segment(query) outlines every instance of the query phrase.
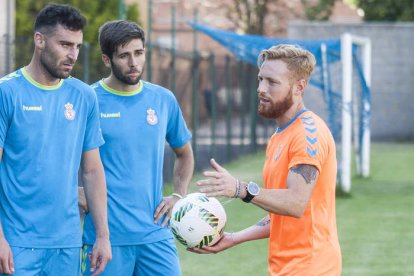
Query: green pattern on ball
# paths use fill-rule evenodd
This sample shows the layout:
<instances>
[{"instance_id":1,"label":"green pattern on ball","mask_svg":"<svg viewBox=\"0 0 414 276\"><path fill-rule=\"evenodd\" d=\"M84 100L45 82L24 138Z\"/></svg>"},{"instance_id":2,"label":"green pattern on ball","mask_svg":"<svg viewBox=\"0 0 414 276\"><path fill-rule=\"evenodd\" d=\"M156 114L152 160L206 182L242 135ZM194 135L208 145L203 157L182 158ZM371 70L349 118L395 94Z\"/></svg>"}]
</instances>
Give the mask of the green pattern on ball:
<instances>
[{"instance_id":1,"label":"green pattern on ball","mask_svg":"<svg viewBox=\"0 0 414 276\"><path fill-rule=\"evenodd\" d=\"M178 234L174 228L173 226L171 229L173 234L179 242L185 246L187 246L187 242Z\"/></svg>"},{"instance_id":2,"label":"green pattern on ball","mask_svg":"<svg viewBox=\"0 0 414 276\"><path fill-rule=\"evenodd\" d=\"M193 207L193 204L189 203L187 203L187 204L181 207L180 208L174 215L174 220L178 222L184 217L186 213L190 211Z\"/></svg>"},{"instance_id":3,"label":"green pattern on ball","mask_svg":"<svg viewBox=\"0 0 414 276\"><path fill-rule=\"evenodd\" d=\"M209 202L209 200L207 196L203 195L199 195L198 198L199 201L204 202Z\"/></svg>"},{"instance_id":4,"label":"green pattern on ball","mask_svg":"<svg viewBox=\"0 0 414 276\"><path fill-rule=\"evenodd\" d=\"M201 239L200 243L195 247L200 248L204 246L208 246L213 240L215 235L207 235L209 236L204 236L202 240Z\"/></svg>"},{"instance_id":5,"label":"green pattern on ball","mask_svg":"<svg viewBox=\"0 0 414 276\"><path fill-rule=\"evenodd\" d=\"M199 217L210 225L213 229L217 231L217 229L219 222L219 218L207 210L203 208L200 208L199 215Z\"/></svg>"}]
</instances>

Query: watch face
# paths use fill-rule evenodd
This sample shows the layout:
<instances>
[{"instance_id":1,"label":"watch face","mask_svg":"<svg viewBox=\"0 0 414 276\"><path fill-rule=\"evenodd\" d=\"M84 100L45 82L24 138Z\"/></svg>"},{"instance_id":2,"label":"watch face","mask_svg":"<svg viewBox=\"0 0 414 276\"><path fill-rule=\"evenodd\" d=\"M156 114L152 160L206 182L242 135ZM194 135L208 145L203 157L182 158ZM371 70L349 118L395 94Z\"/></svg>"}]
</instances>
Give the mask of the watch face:
<instances>
[{"instance_id":1,"label":"watch face","mask_svg":"<svg viewBox=\"0 0 414 276\"><path fill-rule=\"evenodd\" d=\"M247 189L249 193L255 196L259 194L259 188L258 184L254 183L255 182L250 182L248 185Z\"/></svg>"}]
</instances>

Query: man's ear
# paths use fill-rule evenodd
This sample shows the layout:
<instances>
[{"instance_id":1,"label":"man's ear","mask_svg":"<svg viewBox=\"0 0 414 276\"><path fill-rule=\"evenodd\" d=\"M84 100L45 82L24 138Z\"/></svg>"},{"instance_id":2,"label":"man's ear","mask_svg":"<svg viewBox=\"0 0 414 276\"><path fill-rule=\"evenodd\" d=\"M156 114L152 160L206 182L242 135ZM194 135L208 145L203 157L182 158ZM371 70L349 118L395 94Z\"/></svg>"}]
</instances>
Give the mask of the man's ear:
<instances>
[{"instance_id":1,"label":"man's ear","mask_svg":"<svg viewBox=\"0 0 414 276\"><path fill-rule=\"evenodd\" d=\"M110 68L111 68L111 63L110 59L107 55L103 54L102 55L102 60L105 66L105 67Z\"/></svg>"},{"instance_id":2,"label":"man's ear","mask_svg":"<svg viewBox=\"0 0 414 276\"><path fill-rule=\"evenodd\" d=\"M301 79L296 82L296 90L295 88L296 95L299 95L303 97L305 90L305 89L307 85L307 81L305 79Z\"/></svg>"},{"instance_id":3,"label":"man's ear","mask_svg":"<svg viewBox=\"0 0 414 276\"><path fill-rule=\"evenodd\" d=\"M46 39L45 35L39 32L35 32L34 35L34 40L35 48L38 48L42 50L44 49L46 41Z\"/></svg>"}]
</instances>

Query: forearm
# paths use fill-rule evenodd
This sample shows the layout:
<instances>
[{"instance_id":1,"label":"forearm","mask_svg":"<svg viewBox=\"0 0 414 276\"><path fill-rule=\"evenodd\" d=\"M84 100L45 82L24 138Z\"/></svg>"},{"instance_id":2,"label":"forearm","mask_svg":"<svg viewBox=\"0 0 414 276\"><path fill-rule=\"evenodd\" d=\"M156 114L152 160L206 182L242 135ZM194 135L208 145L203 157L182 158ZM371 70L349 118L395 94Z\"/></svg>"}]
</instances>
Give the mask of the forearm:
<instances>
[{"instance_id":1,"label":"forearm","mask_svg":"<svg viewBox=\"0 0 414 276\"><path fill-rule=\"evenodd\" d=\"M258 196L253 198L252 203L260 207L269 212L298 218L302 217L306 209L315 185L318 174L317 170L314 166L308 165L299 165L294 167L289 171L286 182L286 189L261 189ZM241 197L242 199L246 194L245 184L248 184L244 182L243 185Z\"/></svg>"},{"instance_id":2,"label":"forearm","mask_svg":"<svg viewBox=\"0 0 414 276\"><path fill-rule=\"evenodd\" d=\"M301 216L306 206L304 205L306 204L298 192L292 189L265 189L261 188L258 196L254 197L251 203L271 213L288 216L297 217ZM247 182L243 181L240 181L241 185L240 190L240 199L246 197L246 190Z\"/></svg>"},{"instance_id":3,"label":"forearm","mask_svg":"<svg viewBox=\"0 0 414 276\"><path fill-rule=\"evenodd\" d=\"M268 238L270 233L270 220L269 216L266 216L258 222L258 223L238 232L232 233L232 237L233 241L235 244L239 244L248 241L261 239Z\"/></svg>"},{"instance_id":4,"label":"forearm","mask_svg":"<svg viewBox=\"0 0 414 276\"><path fill-rule=\"evenodd\" d=\"M2 227L1 221L0 223L0 239L4 238L5 240L4 233Z\"/></svg>"},{"instance_id":5,"label":"forearm","mask_svg":"<svg viewBox=\"0 0 414 276\"><path fill-rule=\"evenodd\" d=\"M194 169L194 162L193 153L190 145L189 144L185 146L185 149L177 153L176 150L176 158L174 166L174 173L173 177L174 187L174 192L184 196L187 194L188 187L192 177Z\"/></svg>"},{"instance_id":6,"label":"forearm","mask_svg":"<svg viewBox=\"0 0 414 276\"><path fill-rule=\"evenodd\" d=\"M109 237L109 233L107 221L107 195L105 177L104 171L102 165L92 170L88 171L82 173L82 180L84 187L84 191L88 207L89 212L91 213L96 232L97 237Z\"/></svg>"},{"instance_id":7,"label":"forearm","mask_svg":"<svg viewBox=\"0 0 414 276\"><path fill-rule=\"evenodd\" d=\"M251 202L255 205L271 213L288 216L297 217L301 217L305 208L304 203L298 195L296 191L289 189L261 189L260 194L254 198Z\"/></svg>"}]
</instances>

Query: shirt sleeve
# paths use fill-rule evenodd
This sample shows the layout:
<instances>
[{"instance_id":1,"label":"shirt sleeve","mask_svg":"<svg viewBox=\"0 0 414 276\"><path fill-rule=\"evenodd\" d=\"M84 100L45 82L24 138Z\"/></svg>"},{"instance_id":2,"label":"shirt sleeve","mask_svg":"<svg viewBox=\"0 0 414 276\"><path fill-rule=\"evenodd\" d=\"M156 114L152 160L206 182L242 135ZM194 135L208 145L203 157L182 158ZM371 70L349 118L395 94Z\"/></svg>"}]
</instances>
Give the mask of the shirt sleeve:
<instances>
[{"instance_id":1,"label":"shirt sleeve","mask_svg":"<svg viewBox=\"0 0 414 276\"><path fill-rule=\"evenodd\" d=\"M294 137L289 150L291 156L289 166L288 164L289 169L295 166L303 164L312 165L316 167L321 173L322 165L325 161L327 152L325 140L323 136L323 130L319 130L317 124L313 121L303 125L303 127Z\"/></svg>"},{"instance_id":2,"label":"shirt sleeve","mask_svg":"<svg viewBox=\"0 0 414 276\"><path fill-rule=\"evenodd\" d=\"M167 130L166 139L172 148L178 148L184 146L192 138L192 134L188 129L177 100L173 96L172 104L171 102L168 123Z\"/></svg>"},{"instance_id":3,"label":"shirt sleeve","mask_svg":"<svg viewBox=\"0 0 414 276\"><path fill-rule=\"evenodd\" d=\"M93 98L91 108L90 108L87 120L86 131L83 146L83 151L88 151L99 147L105 143L102 134L100 126L99 115L99 111L97 98L95 92L93 92Z\"/></svg>"},{"instance_id":4,"label":"shirt sleeve","mask_svg":"<svg viewBox=\"0 0 414 276\"><path fill-rule=\"evenodd\" d=\"M0 148L3 148L4 146L5 141L10 122L10 114L11 114L10 110L12 107L12 103L10 97L7 96L6 89L8 88L0 87Z\"/></svg>"}]
</instances>

